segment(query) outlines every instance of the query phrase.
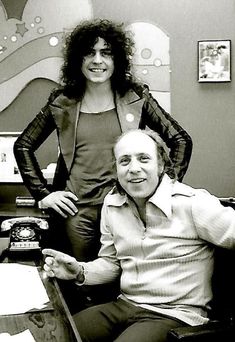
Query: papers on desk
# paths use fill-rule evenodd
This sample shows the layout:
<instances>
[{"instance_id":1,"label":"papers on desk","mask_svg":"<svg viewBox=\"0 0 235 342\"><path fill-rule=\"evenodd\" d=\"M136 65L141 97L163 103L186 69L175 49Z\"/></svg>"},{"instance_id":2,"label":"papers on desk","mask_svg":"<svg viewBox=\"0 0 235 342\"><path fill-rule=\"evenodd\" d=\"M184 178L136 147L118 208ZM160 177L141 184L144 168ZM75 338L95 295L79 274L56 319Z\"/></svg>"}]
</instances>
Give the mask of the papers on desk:
<instances>
[{"instance_id":1,"label":"papers on desk","mask_svg":"<svg viewBox=\"0 0 235 342\"><path fill-rule=\"evenodd\" d=\"M37 269L35 266L31 266L12 263L4 263L0 265L0 315L11 315L25 313L28 311L35 309L44 309L49 301L47 293L41 279Z\"/></svg>"},{"instance_id":2,"label":"papers on desk","mask_svg":"<svg viewBox=\"0 0 235 342\"><path fill-rule=\"evenodd\" d=\"M11 335L7 333L0 333L0 342L23 342L21 341L28 342L35 342L35 340L30 331L28 330L26 330L22 332L14 335Z\"/></svg>"}]
</instances>

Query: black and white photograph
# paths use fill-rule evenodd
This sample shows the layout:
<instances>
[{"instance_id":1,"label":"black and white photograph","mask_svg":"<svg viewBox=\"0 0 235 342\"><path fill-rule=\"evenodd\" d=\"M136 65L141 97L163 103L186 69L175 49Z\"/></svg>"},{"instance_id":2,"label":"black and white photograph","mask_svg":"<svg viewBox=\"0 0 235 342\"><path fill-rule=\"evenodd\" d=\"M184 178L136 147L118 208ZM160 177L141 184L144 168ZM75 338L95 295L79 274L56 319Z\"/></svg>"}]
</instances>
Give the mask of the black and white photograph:
<instances>
[{"instance_id":1,"label":"black and white photograph","mask_svg":"<svg viewBox=\"0 0 235 342\"><path fill-rule=\"evenodd\" d=\"M0 341L51 342L235 342L235 114L235 0L0 0Z\"/></svg>"},{"instance_id":2,"label":"black and white photograph","mask_svg":"<svg viewBox=\"0 0 235 342\"><path fill-rule=\"evenodd\" d=\"M198 41L198 82L231 82L231 40L209 40L207 41Z\"/></svg>"}]
</instances>

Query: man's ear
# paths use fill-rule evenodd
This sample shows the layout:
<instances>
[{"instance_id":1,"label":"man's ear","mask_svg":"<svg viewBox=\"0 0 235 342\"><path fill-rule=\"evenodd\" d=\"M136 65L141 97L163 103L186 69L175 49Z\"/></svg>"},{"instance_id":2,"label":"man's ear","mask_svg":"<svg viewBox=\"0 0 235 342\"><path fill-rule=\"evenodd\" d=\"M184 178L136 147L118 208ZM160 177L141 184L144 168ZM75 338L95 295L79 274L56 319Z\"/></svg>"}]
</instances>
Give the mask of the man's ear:
<instances>
[{"instance_id":1,"label":"man's ear","mask_svg":"<svg viewBox=\"0 0 235 342\"><path fill-rule=\"evenodd\" d=\"M164 163L161 162L158 166L159 172L158 170L159 175L163 175L162 174L164 171L165 167Z\"/></svg>"}]
</instances>

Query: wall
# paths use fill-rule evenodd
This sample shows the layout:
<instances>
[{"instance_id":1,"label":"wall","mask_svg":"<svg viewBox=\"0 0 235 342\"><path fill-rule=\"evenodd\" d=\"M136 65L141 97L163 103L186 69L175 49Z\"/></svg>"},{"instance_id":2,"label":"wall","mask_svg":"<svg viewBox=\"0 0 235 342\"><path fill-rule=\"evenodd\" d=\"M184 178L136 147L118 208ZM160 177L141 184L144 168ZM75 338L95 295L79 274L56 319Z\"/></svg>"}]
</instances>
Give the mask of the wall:
<instances>
[{"instance_id":1,"label":"wall","mask_svg":"<svg viewBox=\"0 0 235 342\"><path fill-rule=\"evenodd\" d=\"M204 187L218 196L233 196L235 192L235 151L234 147L235 143L235 98L234 69L232 73L232 82L220 84L216 83L202 84L197 82L197 41L205 39L231 39L232 47L235 42L235 4L233 0L222 1L218 0L132 0L93 0L94 16L113 19L118 21L122 20L126 24L135 21L145 21L157 24L162 30L166 31L170 38L171 74L171 113L192 136L194 144L193 154L189 169L184 181L189 184L196 187ZM232 67L235 66L235 56L232 48Z\"/></svg>"},{"instance_id":2,"label":"wall","mask_svg":"<svg viewBox=\"0 0 235 342\"><path fill-rule=\"evenodd\" d=\"M205 39L231 39L233 48L235 41L235 5L233 0L222 1L218 0L124 0L92 0L93 16L107 18L122 22L126 25L136 21L145 21L155 24L168 34L170 38L171 76L171 114L192 136L194 144L193 154L189 169L184 181L189 184L196 187L204 187L217 196L233 196L235 192L234 176L235 172L235 151L233 147L235 142L235 121L234 70L232 74L232 82L220 84L216 83L202 84L197 82L197 41ZM54 82L44 79L37 79L28 86L18 99L0 114L0 124L1 130L6 130L13 131L23 127L26 121L36 113L45 102L49 92L54 86ZM234 63L234 53L232 48L232 67ZM43 162L44 152L41 156Z\"/></svg>"},{"instance_id":3,"label":"wall","mask_svg":"<svg viewBox=\"0 0 235 342\"><path fill-rule=\"evenodd\" d=\"M0 121L0 132L21 132L45 104L52 89L56 86L59 79L59 71L63 60L62 53L65 35L81 20L92 18L93 14L91 0L85 0L33 0L0 0L0 7ZM0 153L6 153L6 160L0 162L0 202L14 202L16 195L29 194L23 183L17 183L17 171L13 166L11 153L4 145L3 139L0 139ZM37 158L43 170L48 164L56 161L58 153L56 133L53 133L36 152Z\"/></svg>"}]
</instances>

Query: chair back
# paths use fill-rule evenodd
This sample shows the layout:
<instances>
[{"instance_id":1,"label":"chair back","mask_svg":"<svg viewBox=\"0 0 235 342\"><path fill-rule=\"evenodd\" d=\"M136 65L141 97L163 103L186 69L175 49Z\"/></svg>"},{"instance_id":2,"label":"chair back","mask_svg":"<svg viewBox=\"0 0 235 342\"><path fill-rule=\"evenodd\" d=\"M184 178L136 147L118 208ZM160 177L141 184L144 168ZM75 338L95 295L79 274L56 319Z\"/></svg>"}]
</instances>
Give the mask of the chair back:
<instances>
[{"instance_id":1,"label":"chair back","mask_svg":"<svg viewBox=\"0 0 235 342\"><path fill-rule=\"evenodd\" d=\"M211 303L212 310L211 319L215 320L226 321L231 321L235 322L235 279L234 275L235 269L235 250L229 250L221 248L215 247L215 266L212 281L213 299Z\"/></svg>"}]
</instances>

